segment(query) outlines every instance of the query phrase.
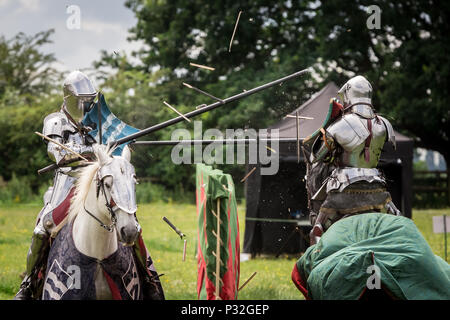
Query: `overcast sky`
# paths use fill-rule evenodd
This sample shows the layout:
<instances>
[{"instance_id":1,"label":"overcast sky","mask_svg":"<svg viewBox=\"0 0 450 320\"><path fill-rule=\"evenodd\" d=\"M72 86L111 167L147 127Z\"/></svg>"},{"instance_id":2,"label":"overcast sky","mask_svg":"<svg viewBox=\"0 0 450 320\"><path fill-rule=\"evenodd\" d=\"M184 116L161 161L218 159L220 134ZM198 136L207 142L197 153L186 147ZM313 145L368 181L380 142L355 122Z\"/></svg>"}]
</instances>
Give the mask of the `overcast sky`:
<instances>
[{"instance_id":1,"label":"overcast sky","mask_svg":"<svg viewBox=\"0 0 450 320\"><path fill-rule=\"evenodd\" d=\"M124 0L69 0L65 1L57 0L0 0L0 34L8 39L19 32L23 32L29 35L52 28L56 31L51 38L54 43L44 46L42 51L54 53L58 61L57 68L63 71L92 67L92 62L100 57L100 50L114 51L118 52L123 51L128 53L140 47L141 43L127 41L128 31L136 22L133 12L124 6ZM80 9L79 29L74 28L70 29L67 25L76 27L75 11L67 12L68 8L74 8L73 4Z\"/></svg>"}]
</instances>

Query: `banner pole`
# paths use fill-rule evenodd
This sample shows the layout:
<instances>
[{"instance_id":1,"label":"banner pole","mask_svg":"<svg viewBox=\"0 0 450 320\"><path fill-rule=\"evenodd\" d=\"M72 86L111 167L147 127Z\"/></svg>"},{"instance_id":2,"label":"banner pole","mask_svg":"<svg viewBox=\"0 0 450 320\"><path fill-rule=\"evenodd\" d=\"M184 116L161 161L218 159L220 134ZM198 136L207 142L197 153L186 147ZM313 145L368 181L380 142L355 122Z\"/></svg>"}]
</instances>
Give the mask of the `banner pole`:
<instances>
[{"instance_id":1,"label":"banner pole","mask_svg":"<svg viewBox=\"0 0 450 320\"><path fill-rule=\"evenodd\" d=\"M221 224L220 215L220 198L218 198L217 201L217 209L216 213L217 223L217 229L216 236L217 240L216 245L216 283L215 281L216 289L215 293L216 299L216 300L220 300L220 266L221 262L220 255L220 240L221 242L220 233L220 222Z\"/></svg>"},{"instance_id":2,"label":"banner pole","mask_svg":"<svg viewBox=\"0 0 450 320\"><path fill-rule=\"evenodd\" d=\"M98 121L98 129L99 139L98 143L101 145L103 144L102 133L102 127L101 110L101 104L100 99L101 97L99 92L98 97L97 105L98 113L97 111Z\"/></svg>"}]
</instances>

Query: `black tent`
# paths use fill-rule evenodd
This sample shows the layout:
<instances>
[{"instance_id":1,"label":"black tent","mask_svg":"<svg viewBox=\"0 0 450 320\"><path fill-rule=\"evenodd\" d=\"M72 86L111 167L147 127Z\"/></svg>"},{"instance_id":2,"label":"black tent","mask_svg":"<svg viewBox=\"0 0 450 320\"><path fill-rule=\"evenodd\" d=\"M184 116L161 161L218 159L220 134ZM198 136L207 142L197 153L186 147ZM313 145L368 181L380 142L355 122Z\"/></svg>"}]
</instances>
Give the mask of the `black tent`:
<instances>
[{"instance_id":1,"label":"black tent","mask_svg":"<svg viewBox=\"0 0 450 320\"><path fill-rule=\"evenodd\" d=\"M304 176L307 171L301 153L299 163L296 142L280 142L278 153L280 157L278 174L272 175L260 175L261 164L248 165L247 170L257 169L246 179L246 222L243 253L257 254L296 253L303 252L308 246L308 234L310 229L308 216L307 199ZM394 151L390 144L386 144L381 156L379 166L387 178L388 182L388 189L396 205L407 217L411 217L413 141L409 138L395 131L397 147ZM299 119L300 140L302 140L319 128L325 119L330 100L337 95L338 87L333 83L329 83L320 91L314 95L305 103L291 113L314 118L313 120ZM297 138L296 118L286 117L267 129L278 129L280 138Z\"/></svg>"}]
</instances>

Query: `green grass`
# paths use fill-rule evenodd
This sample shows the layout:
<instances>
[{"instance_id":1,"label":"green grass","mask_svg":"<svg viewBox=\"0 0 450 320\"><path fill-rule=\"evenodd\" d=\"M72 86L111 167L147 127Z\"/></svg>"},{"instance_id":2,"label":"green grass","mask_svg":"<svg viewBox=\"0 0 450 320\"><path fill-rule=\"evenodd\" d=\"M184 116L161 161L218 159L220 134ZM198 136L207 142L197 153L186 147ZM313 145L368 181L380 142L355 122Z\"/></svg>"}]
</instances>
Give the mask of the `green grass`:
<instances>
[{"instance_id":1,"label":"green grass","mask_svg":"<svg viewBox=\"0 0 450 320\"><path fill-rule=\"evenodd\" d=\"M167 299L197 299L196 287L197 281L197 261L195 257L196 233L197 222L195 205L181 204L154 203L139 206L138 217L143 229L143 236L158 272L164 274L161 279ZM16 205L0 208L0 299L12 299L17 290L21 280L19 276L25 269L27 251L36 216L40 209L39 205ZM258 272L251 282L239 293L239 299L264 300L303 299L301 293L296 289L291 280L291 271L297 259L284 257L278 259L272 258L259 258L241 262L240 284L249 278L254 271ZM449 214L449 209L444 210L417 210L413 212L414 221L435 253L440 256L444 256L443 234L432 234L432 216L436 215ZM182 261L183 242L169 227L162 219L163 215L167 217L181 230L186 234L188 239L186 262ZM243 244L245 211L243 206L239 206L241 248Z\"/></svg>"}]
</instances>

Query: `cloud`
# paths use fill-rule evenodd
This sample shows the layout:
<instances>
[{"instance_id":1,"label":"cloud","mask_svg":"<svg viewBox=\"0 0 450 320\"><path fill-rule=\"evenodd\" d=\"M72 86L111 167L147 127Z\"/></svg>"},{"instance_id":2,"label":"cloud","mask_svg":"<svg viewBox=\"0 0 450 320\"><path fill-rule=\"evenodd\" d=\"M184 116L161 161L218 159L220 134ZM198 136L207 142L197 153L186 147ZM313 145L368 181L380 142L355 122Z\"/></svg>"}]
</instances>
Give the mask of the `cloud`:
<instances>
[{"instance_id":1,"label":"cloud","mask_svg":"<svg viewBox=\"0 0 450 320\"><path fill-rule=\"evenodd\" d=\"M21 32L31 35L44 30L52 29L56 31L50 39L54 42L43 47L43 51L47 53L54 53L59 62L54 66L63 71L68 71L78 68L87 68L92 67L92 63L100 58L100 51L115 52L123 51L128 54L132 51L140 48L142 42L127 42L128 30L136 23L136 19L131 11L124 6L124 1L90 0L72 0L68 2L58 1L24 0L17 1L9 0L0 0L0 35L4 35L8 39ZM67 25L67 19L71 16L67 12L67 6L72 4L79 6L81 13L80 29L68 30Z\"/></svg>"},{"instance_id":2,"label":"cloud","mask_svg":"<svg viewBox=\"0 0 450 320\"><path fill-rule=\"evenodd\" d=\"M39 12L41 9L42 5L40 0L20 0L20 9L25 12L28 11L35 12Z\"/></svg>"},{"instance_id":3,"label":"cloud","mask_svg":"<svg viewBox=\"0 0 450 320\"><path fill-rule=\"evenodd\" d=\"M2 7L9 6L12 2L12 0L0 0L0 8Z\"/></svg>"},{"instance_id":4,"label":"cloud","mask_svg":"<svg viewBox=\"0 0 450 320\"><path fill-rule=\"evenodd\" d=\"M127 28L125 28L122 24L118 23L112 23L99 21L89 20L82 20L81 25L81 29L90 32L92 32L100 36L106 34L110 32L115 33L116 37L119 34L126 37L127 33Z\"/></svg>"}]
</instances>

